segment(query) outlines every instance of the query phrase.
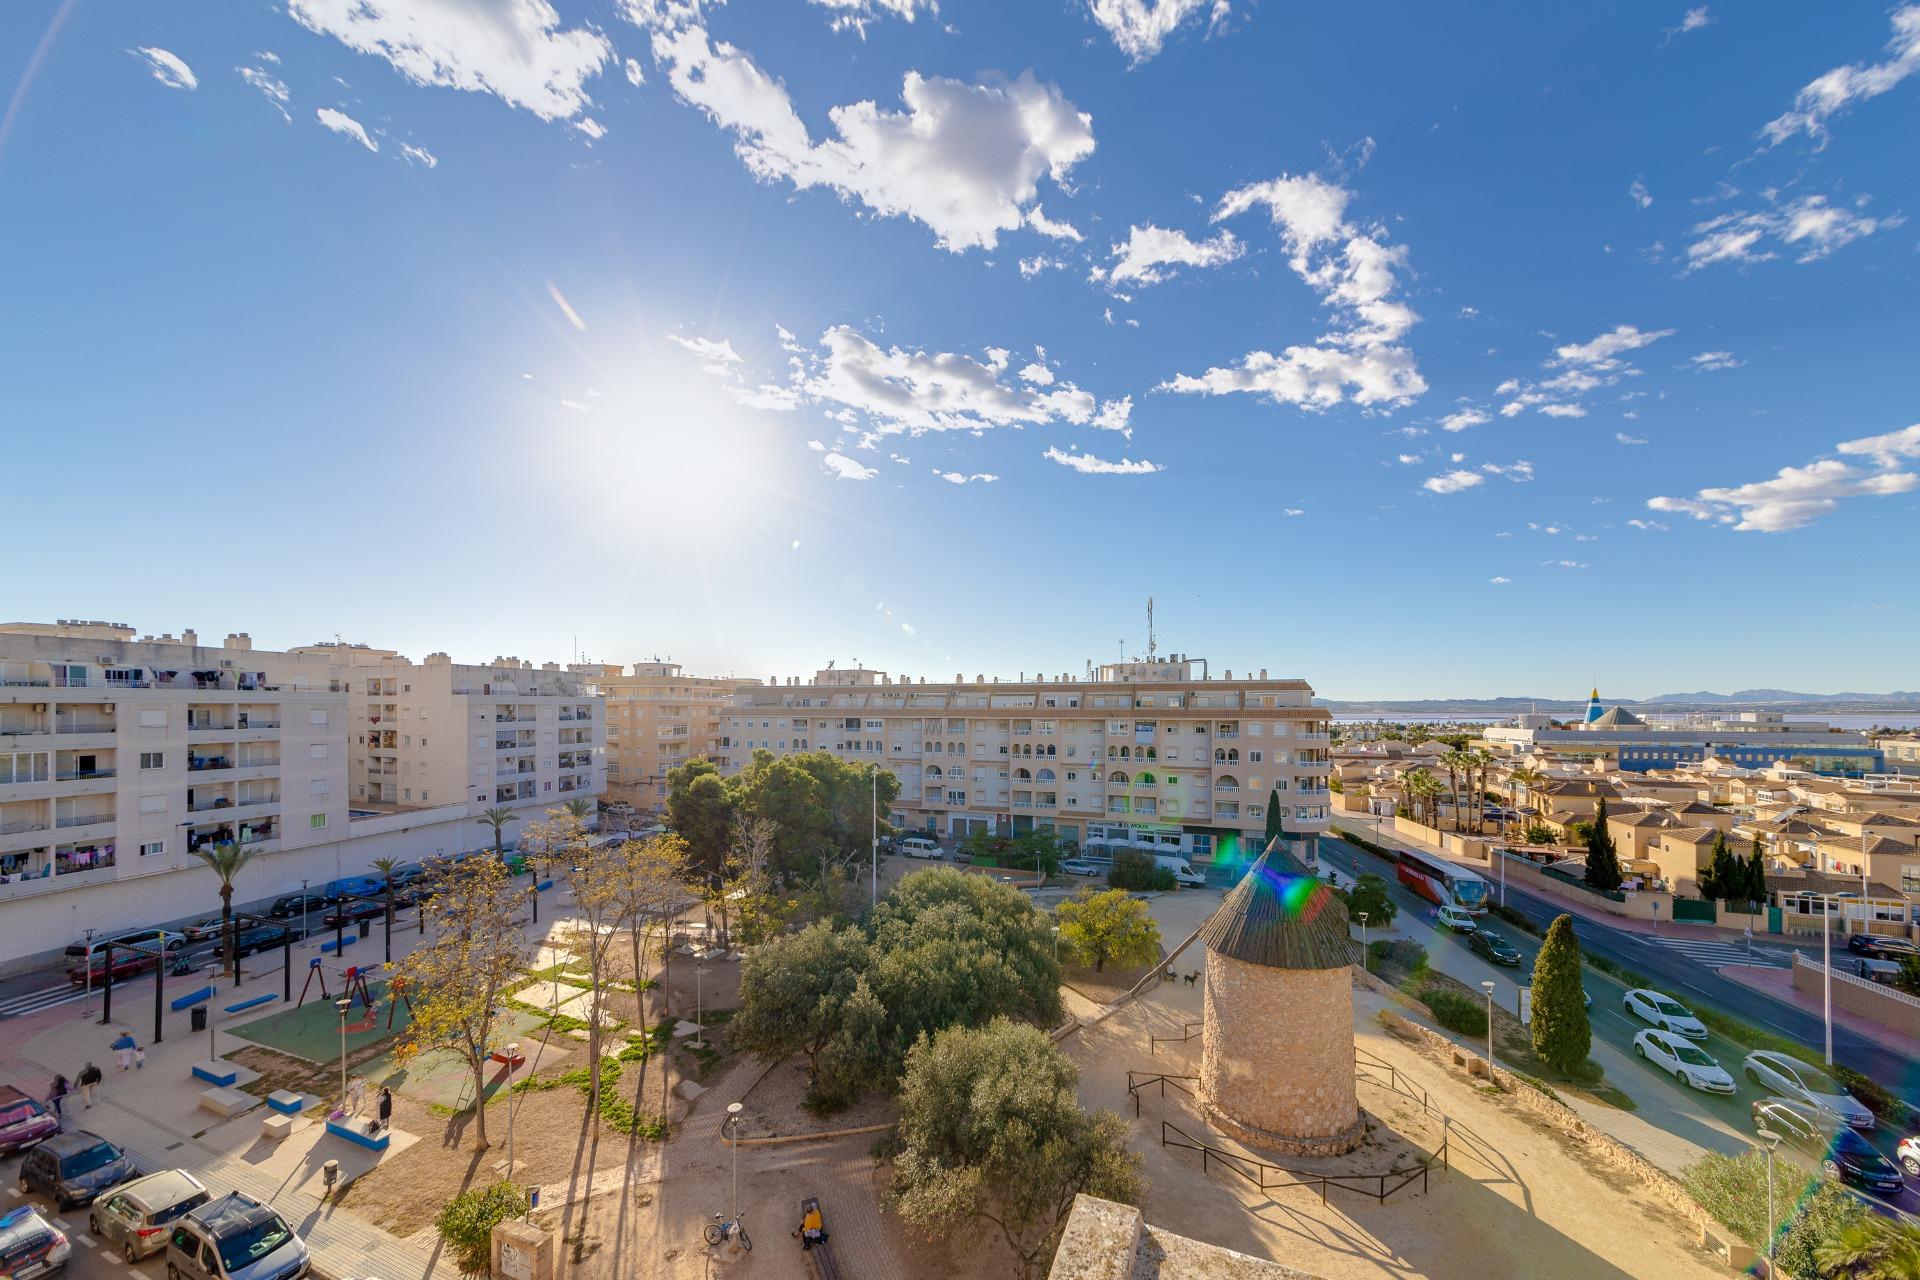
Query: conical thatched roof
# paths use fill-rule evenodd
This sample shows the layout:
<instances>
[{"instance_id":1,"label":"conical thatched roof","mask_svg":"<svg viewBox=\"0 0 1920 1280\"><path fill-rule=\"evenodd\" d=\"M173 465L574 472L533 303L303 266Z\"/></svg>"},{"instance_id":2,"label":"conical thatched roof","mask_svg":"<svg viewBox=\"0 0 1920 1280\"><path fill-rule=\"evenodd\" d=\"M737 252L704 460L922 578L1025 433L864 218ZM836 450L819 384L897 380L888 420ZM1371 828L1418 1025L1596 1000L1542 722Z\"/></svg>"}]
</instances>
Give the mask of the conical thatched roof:
<instances>
[{"instance_id":1,"label":"conical thatched roof","mask_svg":"<svg viewBox=\"0 0 1920 1280\"><path fill-rule=\"evenodd\" d=\"M1345 967L1355 961L1355 945L1350 936L1345 906L1326 886L1277 849L1270 849L1257 860L1200 931L1200 939L1209 950L1252 964L1283 969L1316 970Z\"/></svg>"}]
</instances>

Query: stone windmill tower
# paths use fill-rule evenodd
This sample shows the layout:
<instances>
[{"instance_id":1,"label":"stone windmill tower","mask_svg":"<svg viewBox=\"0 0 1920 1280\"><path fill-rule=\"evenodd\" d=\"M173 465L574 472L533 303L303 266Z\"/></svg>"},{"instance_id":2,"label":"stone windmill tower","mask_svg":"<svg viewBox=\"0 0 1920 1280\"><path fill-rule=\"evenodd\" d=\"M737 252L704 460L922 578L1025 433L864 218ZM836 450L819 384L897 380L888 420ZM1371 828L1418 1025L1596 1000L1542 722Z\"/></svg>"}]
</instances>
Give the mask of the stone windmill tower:
<instances>
[{"instance_id":1,"label":"stone windmill tower","mask_svg":"<svg viewBox=\"0 0 1920 1280\"><path fill-rule=\"evenodd\" d=\"M1211 1120L1233 1135L1258 1146L1291 1154L1325 1155L1352 1150L1365 1135L1356 1100L1351 966L1356 954L1343 905L1327 887L1272 848L1254 864L1199 933L1206 948L1206 983L1200 1096Z\"/></svg>"}]
</instances>

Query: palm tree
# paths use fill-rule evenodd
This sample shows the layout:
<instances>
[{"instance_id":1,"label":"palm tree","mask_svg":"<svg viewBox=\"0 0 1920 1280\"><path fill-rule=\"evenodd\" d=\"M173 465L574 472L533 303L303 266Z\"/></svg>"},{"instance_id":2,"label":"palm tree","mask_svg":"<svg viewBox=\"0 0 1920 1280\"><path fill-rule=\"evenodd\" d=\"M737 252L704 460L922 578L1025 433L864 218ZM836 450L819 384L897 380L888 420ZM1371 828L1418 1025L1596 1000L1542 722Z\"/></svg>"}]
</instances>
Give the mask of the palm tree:
<instances>
[{"instance_id":1,"label":"palm tree","mask_svg":"<svg viewBox=\"0 0 1920 1280\"><path fill-rule=\"evenodd\" d=\"M1449 782L1454 811L1456 833L1463 829L1463 799L1460 787L1460 775L1464 772L1470 790L1474 762L1470 753L1461 748L1453 748L1442 755L1441 760L1448 770Z\"/></svg>"},{"instance_id":2,"label":"palm tree","mask_svg":"<svg viewBox=\"0 0 1920 1280\"><path fill-rule=\"evenodd\" d=\"M583 823L596 812L596 806L594 802L585 798L575 798L567 803L566 810Z\"/></svg>"},{"instance_id":3,"label":"palm tree","mask_svg":"<svg viewBox=\"0 0 1920 1280\"><path fill-rule=\"evenodd\" d=\"M1920 1275L1920 1227L1878 1218L1872 1218L1847 1227L1835 1237L1816 1246L1813 1259L1823 1274L1848 1276L1856 1280L1909 1280Z\"/></svg>"},{"instance_id":4,"label":"palm tree","mask_svg":"<svg viewBox=\"0 0 1920 1280\"><path fill-rule=\"evenodd\" d=\"M232 923L232 900L234 879L255 857L257 850L231 841L222 841L209 845L204 844L189 851L215 872L219 880L219 890L222 906L222 941L224 972L234 972L237 968L237 959L234 954Z\"/></svg>"},{"instance_id":5,"label":"palm tree","mask_svg":"<svg viewBox=\"0 0 1920 1280\"><path fill-rule=\"evenodd\" d=\"M1489 784L1489 770L1496 761L1493 754L1484 749L1476 749L1470 752L1474 765L1478 768L1480 776L1480 787L1474 791L1473 808L1474 830L1478 835L1483 829L1484 804Z\"/></svg>"},{"instance_id":6,"label":"palm tree","mask_svg":"<svg viewBox=\"0 0 1920 1280\"><path fill-rule=\"evenodd\" d=\"M385 907L385 960L389 965L392 961L392 935L394 916L394 873L401 864L401 859L389 856L372 860L370 865L383 876Z\"/></svg>"},{"instance_id":7,"label":"palm tree","mask_svg":"<svg viewBox=\"0 0 1920 1280\"><path fill-rule=\"evenodd\" d=\"M1415 819L1419 821L1422 811L1426 813L1429 825L1435 825L1434 810L1434 800L1444 789L1436 776L1422 766L1408 771L1403 780L1405 792L1413 802L1412 808Z\"/></svg>"},{"instance_id":8,"label":"palm tree","mask_svg":"<svg viewBox=\"0 0 1920 1280\"><path fill-rule=\"evenodd\" d=\"M496 806L484 810L475 820L479 823L493 827L494 839L494 851L497 857L504 862L503 829L507 823L520 820L508 807Z\"/></svg>"},{"instance_id":9,"label":"palm tree","mask_svg":"<svg viewBox=\"0 0 1920 1280\"><path fill-rule=\"evenodd\" d=\"M1516 784L1523 788L1526 802L1529 807L1534 807L1534 790L1547 782L1547 774L1534 767L1529 765L1513 770L1509 777L1510 787Z\"/></svg>"}]
</instances>

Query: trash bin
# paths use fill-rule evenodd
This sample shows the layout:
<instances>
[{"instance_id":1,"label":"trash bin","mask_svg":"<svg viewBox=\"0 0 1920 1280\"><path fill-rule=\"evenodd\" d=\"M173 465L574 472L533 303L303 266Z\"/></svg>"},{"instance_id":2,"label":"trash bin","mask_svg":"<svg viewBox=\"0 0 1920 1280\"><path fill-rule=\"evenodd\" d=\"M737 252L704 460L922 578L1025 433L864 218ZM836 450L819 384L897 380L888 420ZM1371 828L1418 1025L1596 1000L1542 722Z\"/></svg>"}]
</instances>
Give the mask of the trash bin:
<instances>
[{"instance_id":1,"label":"trash bin","mask_svg":"<svg viewBox=\"0 0 1920 1280\"><path fill-rule=\"evenodd\" d=\"M203 1032L207 1029L208 1017L208 1008L204 1005L199 1005L192 1008L190 1012L190 1024L192 1032Z\"/></svg>"},{"instance_id":2,"label":"trash bin","mask_svg":"<svg viewBox=\"0 0 1920 1280\"><path fill-rule=\"evenodd\" d=\"M361 918L358 923L358 934L361 939L365 939L370 936L371 918Z\"/></svg>"}]
</instances>

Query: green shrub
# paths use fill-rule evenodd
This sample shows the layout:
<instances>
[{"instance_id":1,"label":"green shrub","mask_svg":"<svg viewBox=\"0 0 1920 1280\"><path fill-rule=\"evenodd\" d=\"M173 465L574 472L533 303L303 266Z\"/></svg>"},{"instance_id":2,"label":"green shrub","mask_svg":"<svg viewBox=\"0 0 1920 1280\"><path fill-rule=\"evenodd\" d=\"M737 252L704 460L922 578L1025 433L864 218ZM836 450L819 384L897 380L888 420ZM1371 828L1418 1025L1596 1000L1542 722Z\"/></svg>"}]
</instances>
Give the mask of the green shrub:
<instances>
[{"instance_id":1,"label":"green shrub","mask_svg":"<svg viewBox=\"0 0 1920 1280\"><path fill-rule=\"evenodd\" d=\"M1810 1179L1788 1162L1776 1160L1773 1171L1778 1184L1774 1208L1779 1215L1774 1259L1779 1269L1793 1275L1809 1277L1826 1274L1815 1262L1815 1251L1833 1243L1843 1232L1867 1218L1869 1211L1854 1197L1835 1184L1823 1179ZM1713 1217L1757 1248L1764 1248L1768 1213L1766 1157L1751 1149L1737 1157L1712 1152L1684 1170L1681 1178L1690 1193Z\"/></svg>"},{"instance_id":2,"label":"green shrub","mask_svg":"<svg viewBox=\"0 0 1920 1280\"><path fill-rule=\"evenodd\" d=\"M1435 1019L1441 1026L1458 1034L1475 1037L1484 1036L1488 1029L1487 1013L1482 1002L1465 995L1437 986L1427 986L1418 991L1418 998L1428 1007Z\"/></svg>"},{"instance_id":3,"label":"green shrub","mask_svg":"<svg viewBox=\"0 0 1920 1280\"><path fill-rule=\"evenodd\" d=\"M1539 927L1529 918L1515 908L1496 903L1490 903L1488 907L1489 914L1517 928L1534 936L1542 936Z\"/></svg>"},{"instance_id":4,"label":"green shrub","mask_svg":"<svg viewBox=\"0 0 1920 1280\"><path fill-rule=\"evenodd\" d=\"M1362 873L1357 879L1352 891L1345 896L1350 921L1358 921L1362 913L1366 914L1369 926L1376 928L1390 926L1398 909L1388 895L1387 883L1383 878L1373 873Z\"/></svg>"},{"instance_id":5,"label":"green shrub","mask_svg":"<svg viewBox=\"0 0 1920 1280\"><path fill-rule=\"evenodd\" d=\"M1109 887L1137 891L1171 891L1177 887L1171 870L1160 866L1145 854L1130 850L1116 850L1108 876Z\"/></svg>"},{"instance_id":6,"label":"green shrub","mask_svg":"<svg viewBox=\"0 0 1920 1280\"><path fill-rule=\"evenodd\" d=\"M448 1245L454 1260L465 1276L477 1276L489 1272L491 1264L491 1231L499 1221L528 1212L529 1206L526 1192L515 1184L503 1180L486 1187L473 1189L457 1195L444 1206L436 1220L436 1229Z\"/></svg>"},{"instance_id":7,"label":"green shrub","mask_svg":"<svg viewBox=\"0 0 1920 1280\"><path fill-rule=\"evenodd\" d=\"M1397 983L1408 978L1424 975L1428 968L1428 957L1425 947L1418 943L1403 939L1371 941L1367 949L1372 971L1390 981Z\"/></svg>"}]
</instances>

